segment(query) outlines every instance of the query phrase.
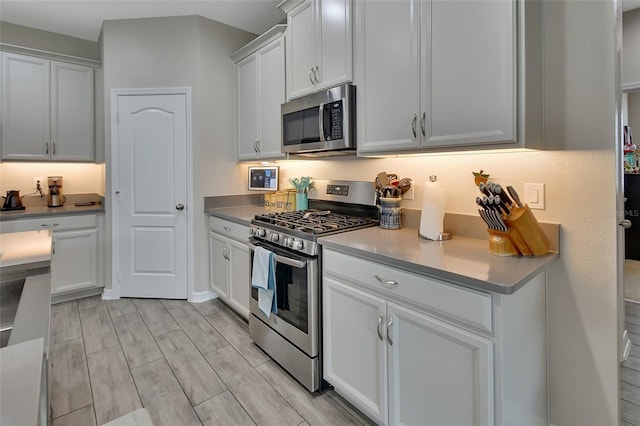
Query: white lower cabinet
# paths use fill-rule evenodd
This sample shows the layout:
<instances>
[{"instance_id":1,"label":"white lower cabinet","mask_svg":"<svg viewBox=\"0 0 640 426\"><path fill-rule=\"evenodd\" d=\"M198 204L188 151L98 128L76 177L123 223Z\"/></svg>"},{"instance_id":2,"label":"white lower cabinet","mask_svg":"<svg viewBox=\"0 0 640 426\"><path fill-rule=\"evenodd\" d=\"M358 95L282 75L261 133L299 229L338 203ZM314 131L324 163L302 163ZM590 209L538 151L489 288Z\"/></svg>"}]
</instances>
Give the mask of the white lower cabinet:
<instances>
[{"instance_id":1,"label":"white lower cabinet","mask_svg":"<svg viewBox=\"0 0 640 426\"><path fill-rule=\"evenodd\" d=\"M210 288L231 307L247 319L249 312L250 286L249 266L250 260L250 252L246 242L249 235L249 227L218 218L210 217L209 245L210 259Z\"/></svg>"},{"instance_id":2,"label":"white lower cabinet","mask_svg":"<svg viewBox=\"0 0 640 426\"><path fill-rule=\"evenodd\" d=\"M98 294L103 286L102 279L103 272L101 259L102 255L102 233L104 217L96 215L75 215L71 216L53 216L45 218L31 219L22 219L2 222L0 229L2 233L43 230L52 229L51 283L53 300L57 302L86 296L92 293Z\"/></svg>"},{"instance_id":3,"label":"white lower cabinet","mask_svg":"<svg viewBox=\"0 0 640 426\"><path fill-rule=\"evenodd\" d=\"M375 422L382 425L497 425L516 424L547 425L546 378L546 345L544 303L544 277L539 275L514 295L490 294L435 280L323 247L323 377L342 396Z\"/></svg>"}]
</instances>

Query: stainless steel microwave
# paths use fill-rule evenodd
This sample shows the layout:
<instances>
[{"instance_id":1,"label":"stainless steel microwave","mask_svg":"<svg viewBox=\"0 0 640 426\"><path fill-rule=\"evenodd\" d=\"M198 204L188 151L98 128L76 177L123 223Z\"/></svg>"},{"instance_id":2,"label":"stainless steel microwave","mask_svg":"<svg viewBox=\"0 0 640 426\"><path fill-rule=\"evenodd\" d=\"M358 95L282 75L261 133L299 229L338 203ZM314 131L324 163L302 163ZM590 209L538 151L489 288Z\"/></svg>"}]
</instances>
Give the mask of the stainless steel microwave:
<instances>
[{"instance_id":1,"label":"stainless steel microwave","mask_svg":"<svg viewBox=\"0 0 640 426\"><path fill-rule=\"evenodd\" d=\"M282 153L320 156L325 155L348 154L356 152L356 131L355 120L356 114L355 85L345 84L290 101L281 105L282 127Z\"/></svg>"}]
</instances>

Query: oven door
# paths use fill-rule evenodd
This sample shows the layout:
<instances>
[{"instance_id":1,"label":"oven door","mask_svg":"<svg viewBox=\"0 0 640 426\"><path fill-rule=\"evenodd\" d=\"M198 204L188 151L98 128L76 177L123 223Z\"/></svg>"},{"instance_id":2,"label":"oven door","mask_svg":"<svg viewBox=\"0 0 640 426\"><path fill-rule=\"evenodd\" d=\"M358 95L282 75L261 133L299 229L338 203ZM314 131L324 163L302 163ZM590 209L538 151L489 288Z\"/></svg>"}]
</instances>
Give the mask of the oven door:
<instances>
[{"instance_id":1,"label":"oven door","mask_svg":"<svg viewBox=\"0 0 640 426\"><path fill-rule=\"evenodd\" d=\"M253 258L255 247L259 245L275 254L275 271L277 310L277 314L272 313L268 319L259 308L257 298L258 291L255 287L251 289L250 310L252 314L250 321L254 320L254 316L266 324L312 358L318 356L319 348L319 314L318 262L317 257L310 257L291 252L274 245L252 239L248 245L251 250L250 270L253 274Z\"/></svg>"}]
</instances>

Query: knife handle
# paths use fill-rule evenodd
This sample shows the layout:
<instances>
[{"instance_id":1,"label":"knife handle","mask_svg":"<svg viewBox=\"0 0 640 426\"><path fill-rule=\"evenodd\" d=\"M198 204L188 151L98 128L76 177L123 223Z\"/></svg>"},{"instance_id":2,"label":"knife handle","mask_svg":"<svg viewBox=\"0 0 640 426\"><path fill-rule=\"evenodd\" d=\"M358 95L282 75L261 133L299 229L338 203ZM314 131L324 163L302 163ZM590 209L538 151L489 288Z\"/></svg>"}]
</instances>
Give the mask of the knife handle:
<instances>
[{"instance_id":1,"label":"knife handle","mask_svg":"<svg viewBox=\"0 0 640 426\"><path fill-rule=\"evenodd\" d=\"M518 207L523 208L524 206L521 201L519 196L517 192L513 186L507 186L507 190L510 195L512 198L516 203Z\"/></svg>"}]
</instances>

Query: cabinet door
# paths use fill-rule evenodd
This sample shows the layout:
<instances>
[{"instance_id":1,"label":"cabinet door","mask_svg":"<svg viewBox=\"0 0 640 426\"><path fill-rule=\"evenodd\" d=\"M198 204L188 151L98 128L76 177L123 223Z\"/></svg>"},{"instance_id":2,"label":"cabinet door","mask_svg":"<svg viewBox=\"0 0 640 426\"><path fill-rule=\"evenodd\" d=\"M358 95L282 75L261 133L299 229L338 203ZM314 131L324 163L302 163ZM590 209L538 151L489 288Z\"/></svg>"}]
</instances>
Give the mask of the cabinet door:
<instances>
[{"instance_id":1,"label":"cabinet door","mask_svg":"<svg viewBox=\"0 0 640 426\"><path fill-rule=\"evenodd\" d=\"M98 283L97 267L98 259L98 232L97 228L68 231L54 231L53 236L53 251L51 271L52 287L52 294L60 294L82 289L96 287Z\"/></svg>"},{"instance_id":2,"label":"cabinet door","mask_svg":"<svg viewBox=\"0 0 640 426\"><path fill-rule=\"evenodd\" d=\"M323 376L338 392L375 421L383 424L387 422L387 404L386 345L384 337L385 302L381 299L353 288L328 277L323 277Z\"/></svg>"},{"instance_id":3,"label":"cabinet door","mask_svg":"<svg viewBox=\"0 0 640 426\"><path fill-rule=\"evenodd\" d=\"M317 34L319 53L319 64L317 76L320 82L317 88L332 87L352 80L352 45L351 0L322 0L317 2L319 25L319 30Z\"/></svg>"},{"instance_id":4,"label":"cabinet door","mask_svg":"<svg viewBox=\"0 0 640 426\"><path fill-rule=\"evenodd\" d=\"M315 38L314 11L313 12L314 0L306 0L291 11L288 15L287 40L286 44L287 50L287 86L288 100L297 97L313 92L315 88L312 69L317 65L316 55Z\"/></svg>"},{"instance_id":5,"label":"cabinet door","mask_svg":"<svg viewBox=\"0 0 640 426\"><path fill-rule=\"evenodd\" d=\"M478 144L515 141L516 118L516 84L517 70L515 58L516 46L516 1L435 1L424 3L423 34L424 81L423 94L423 106L427 124L423 147Z\"/></svg>"},{"instance_id":6,"label":"cabinet door","mask_svg":"<svg viewBox=\"0 0 640 426\"><path fill-rule=\"evenodd\" d=\"M258 113L260 126L259 137L259 158L281 158L285 156L281 151L281 104L285 102L285 63L284 38L281 37L263 48L257 54L259 58L259 106Z\"/></svg>"},{"instance_id":7,"label":"cabinet door","mask_svg":"<svg viewBox=\"0 0 640 426\"><path fill-rule=\"evenodd\" d=\"M248 246L244 243L229 239L228 241L229 253L229 282L227 298L228 304L246 318L248 318L249 314L250 288L251 282L249 270L250 270L250 252Z\"/></svg>"},{"instance_id":8,"label":"cabinet door","mask_svg":"<svg viewBox=\"0 0 640 426\"><path fill-rule=\"evenodd\" d=\"M94 118L94 68L53 61L51 65L51 159L58 161L94 161L95 157Z\"/></svg>"},{"instance_id":9,"label":"cabinet door","mask_svg":"<svg viewBox=\"0 0 640 426\"><path fill-rule=\"evenodd\" d=\"M50 61L34 57L2 52L2 73L1 77L2 93L2 113L1 146L3 160L48 160L50 156Z\"/></svg>"},{"instance_id":10,"label":"cabinet door","mask_svg":"<svg viewBox=\"0 0 640 426\"><path fill-rule=\"evenodd\" d=\"M493 425L493 350L491 341L443 322L390 302L387 306L387 317L392 319L392 325L388 331L389 351L389 376L390 424L455 425Z\"/></svg>"},{"instance_id":11,"label":"cabinet door","mask_svg":"<svg viewBox=\"0 0 640 426\"><path fill-rule=\"evenodd\" d=\"M209 251L210 259L209 263L210 271L210 288L221 297L226 300L227 296L228 278L227 239L214 232L209 232Z\"/></svg>"},{"instance_id":12,"label":"cabinet door","mask_svg":"<svg viewBox=\"0 0 640 426\"><path fill-rule=\"evenodd\" d=\"M396 0L382 0L378 1L359 1L355 3L356 11L356 48L358 124L358 152L397 151L420 148L420 118L418 113L420 109L420 45L419 30L421 1Z\"/></svg>"},{"instance_id":13,"label":"cabinet door","mask_svg":"<svg viewBox=\"0 0 640 426\"><path fill-rule=\"evenodd\" d=\"M238 104L237 121L237 138L238 160L257 159L257 151L258 128L257 124L259 103L258 105L258 68L256 55L251 55L238 63L236 66L237 72L237 100Z\"/></svg>"}]
</instances>

